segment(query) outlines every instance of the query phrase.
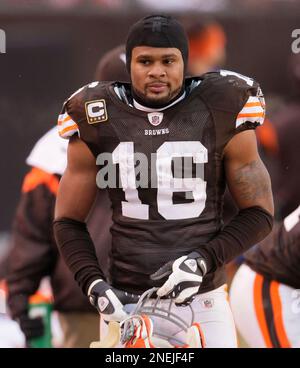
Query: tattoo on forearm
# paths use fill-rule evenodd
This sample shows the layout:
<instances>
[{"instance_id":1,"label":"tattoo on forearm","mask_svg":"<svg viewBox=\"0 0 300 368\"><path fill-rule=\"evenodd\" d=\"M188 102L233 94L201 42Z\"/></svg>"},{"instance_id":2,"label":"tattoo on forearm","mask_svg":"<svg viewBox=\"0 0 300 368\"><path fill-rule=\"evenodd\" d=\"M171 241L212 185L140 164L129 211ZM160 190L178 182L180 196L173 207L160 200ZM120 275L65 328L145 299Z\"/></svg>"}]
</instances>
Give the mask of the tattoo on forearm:
<instances>
[{"instance_id":1,"label":"tattoo on forearm","mask_svg":"<svg viewBox=\"0 0 300 368\"><path fill-rule=\"evenodd\" d=\"M271 191L270 179L266 169L261 161L257 160L249 163L237 169L234 174L234 183L239 192L240 198L244 200L251 201L267 197L272 196Z\"/></svg>"}]
</instances>

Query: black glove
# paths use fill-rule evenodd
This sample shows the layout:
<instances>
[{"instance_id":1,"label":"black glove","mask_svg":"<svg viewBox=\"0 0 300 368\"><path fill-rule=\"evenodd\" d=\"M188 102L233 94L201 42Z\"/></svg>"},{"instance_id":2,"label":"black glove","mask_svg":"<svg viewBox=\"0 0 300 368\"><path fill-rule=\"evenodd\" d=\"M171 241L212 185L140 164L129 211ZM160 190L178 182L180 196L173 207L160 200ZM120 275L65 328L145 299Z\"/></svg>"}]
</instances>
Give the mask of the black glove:
<instances>
[{"instance_id":1,"label":"black glove","mask_svg":"<svg viewBox=\"0 0 300 368\"><path fill-rule=\"evenodd\" d=\"M206 262L197 252L193 252L188 255L180 257L174 261L171 261L162 266L160 269L150 276L152 280L161 280L168 276L168 278L162 286L157 291L157 295L161 297L169 297L174 298L176 305L188 305L194 298L194 297L198 292L202 282L203 278L207 271Z\"/></svg>"},{"instance_id":2,"label":"black glove","mask_svg":"<svg viewBox=\"0 0 300 368\"><path fill-rule=\"evenodd\" d=\"M24 334L27 341L33 338L35 338L43 336L44 332L44 323L42 317L31 318L26 314L27 315L23 315L17 319L18 322L20 326L20 328Z\"/></svg>"},{"instance_id":3,"label":"black glove","mask_svg":"<svg viewBox=\"0 0 300 368\"><path fill-rule=\"evenodd\" d=\"M121 321L129 315L123 310L124 304L134 304L138 302L139 296L122 291L112 287L104 281L99 279L93 282L90 286L88 292L89 299L92 305L97 308L97 309L102 316L105 322L113 321Z\"/></svg>"}]
</instances>

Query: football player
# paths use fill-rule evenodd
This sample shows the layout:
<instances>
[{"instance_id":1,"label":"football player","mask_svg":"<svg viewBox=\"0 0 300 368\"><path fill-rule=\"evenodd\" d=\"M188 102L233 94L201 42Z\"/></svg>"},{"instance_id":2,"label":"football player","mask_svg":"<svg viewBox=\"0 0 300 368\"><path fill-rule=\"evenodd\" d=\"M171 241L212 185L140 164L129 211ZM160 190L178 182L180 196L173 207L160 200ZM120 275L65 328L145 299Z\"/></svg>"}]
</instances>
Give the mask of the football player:
<instances>
[{"instance_id":1,"label":"football player","mask_svg":"<svg viewBox=\"0 0 300 368\"><path fill-rule=\"evenodd\" d=\"M239 269L234 277L230 292L230 299L235 321L239 331L249 346L255 348L277 348L300 347L300 224L299 220L300 206L282 221L276 224L271 234L267 237L257 246L248 251L245 256L245 263Z\"/></svg>"},{"instance_id":2,"label":"football player","mask_svg":"<svg viewBox=\"0 0 300 368\"><path fill-rule=\"evenodd\" d=\"M269 176L258 154L254 129L264 121L264 100L258 84L248 77L229 71L211 72L199 77L185 78L188 56L188 44L185 32L179 22L168 16L153 15L141 19L130 28L126 44L126 63L131 79L131 84L121 82L91 83L74 93L65 103L58 123L61 136L69 139L67 168L60 184L57 198L54 231L61 253L83 291L101 314L102 321L123 320L127 315L123 307L137 295L154 286L158 287L157 296L174 299L173 313L185 317L188 303L192 307L196 322L201 324L207 347L236 347L235 328L226 293L224 265L263 238L271 231L273 220L273 203ZM98 186L108 188L113 210L112 243L110 277L106 278L98 263L85 221L96 192L96 177ZM227 183L240 211L224 228L222 220L222 198Z\"/></svg>"}]
</instances>

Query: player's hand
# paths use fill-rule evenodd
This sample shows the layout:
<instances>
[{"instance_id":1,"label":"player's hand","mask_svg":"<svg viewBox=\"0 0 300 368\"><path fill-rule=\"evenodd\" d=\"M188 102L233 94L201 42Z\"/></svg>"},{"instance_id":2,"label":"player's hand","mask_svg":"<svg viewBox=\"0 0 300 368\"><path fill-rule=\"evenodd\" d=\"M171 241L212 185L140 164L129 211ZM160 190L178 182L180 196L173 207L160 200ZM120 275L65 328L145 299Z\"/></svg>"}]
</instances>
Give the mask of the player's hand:
<instances>
[{"instance_id":1,"label":"player's hand","mask_svg":"<svg viewBox=\"0 0 300 368\"><path fill-rule=\"evenodd\" d=\"M97 308L97 309L103 318L105 322L114 321L121 321L129 315L123 309L125 304L132 304L137 303L139 299L138 295L131 294L114 288L102 280L96 280L99 282L93 282L90 287L88 293L89 299L92 305Z\"/></svg>"},{"instance_id":2,"label":"player's hand","mask_svg":"<svg viewBox=\"0 0 300 368\"><path fill-rule=\"evenodd\" d=\"M20 326L20 328L24 334L27 341L31 339L43 336L44 332L44 323L42 317L31 318L26 314L24 315L23 315L18 318L18 322Z\"/></svg>"},{"instance_id":3,"label":"player's hand","mask_svg":"<svg viewBox=\"0 0 300 368\"><path fill-rule=\"evenodd\" d=\"M176 305L188 305L194 298L194 297L198 292L202 282L203 278L207 271L205 260L197 253L193 252L186 256L182 256L174 261L171 261L162 266L158 271L151 275L151 280L160 280L168 276L168 278L164 284L157 290L157 295L161 297L169 297L174 299Z\"/></svg>"}]
</instances>

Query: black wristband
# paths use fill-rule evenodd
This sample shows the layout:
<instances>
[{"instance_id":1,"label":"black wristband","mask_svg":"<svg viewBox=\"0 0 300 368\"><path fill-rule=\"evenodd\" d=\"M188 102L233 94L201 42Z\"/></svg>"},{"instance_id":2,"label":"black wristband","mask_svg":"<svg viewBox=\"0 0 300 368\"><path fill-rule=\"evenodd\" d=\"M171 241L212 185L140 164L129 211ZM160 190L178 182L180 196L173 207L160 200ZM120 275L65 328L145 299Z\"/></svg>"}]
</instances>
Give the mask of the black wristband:
<instances>
[{"instance_id":1,"label":"black wristband","mask_svg":"<svg viewBox=\"0 0 300 368\"><path fill-rule=\"evenodd\" d=\"M197 251L205 261L207 266L208 272L213 272L218 268L224 265L243 253L251 247L259 242L267 236L271 232L273 224L273 216L268 211L258 206L242 209L239 212L218 234L218 235L206 244L204 244Z\"/></svg>"},{"instance_id":2,"label":"black wristband","mask_svg":"<svg viewBox=\"0 0 300 368\"><path fill-rule=\"evenodd\" d=\"M68 218L61 218L55 220L53 224L54 235L60 252L69 268L72 272L76 281L77 281L83 292L87 295L89 285L96 279L101 279L105 280L105 277L99 265L93 242L91 238L85 223Z\"/></svg>"}]
</instances>

